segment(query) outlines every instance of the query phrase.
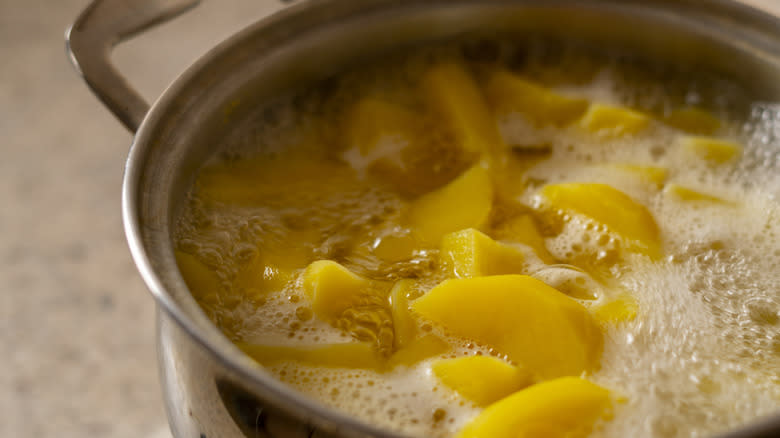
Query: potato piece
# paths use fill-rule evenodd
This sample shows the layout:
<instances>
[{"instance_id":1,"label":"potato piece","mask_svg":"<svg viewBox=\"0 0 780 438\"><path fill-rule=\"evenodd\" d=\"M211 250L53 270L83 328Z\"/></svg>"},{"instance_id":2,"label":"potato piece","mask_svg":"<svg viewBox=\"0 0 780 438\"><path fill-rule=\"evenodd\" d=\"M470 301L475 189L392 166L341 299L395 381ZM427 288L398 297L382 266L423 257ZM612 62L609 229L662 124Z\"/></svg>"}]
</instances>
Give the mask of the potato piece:
<instances>
[{"instance_id":1,"label":"potato piece","mask_svg":"<svg viewBox=\"0 0 780 438\"><path fill-rule=\"evenodd\" d=\"M506 275L446 280L415 301L411 306L419 315L442 326L454 335L465 337L490 346L525 367L537 377L546 379L567 375L578 375L598 368L602 349L603 339L600 330L587 310L577 302L542 282L531 277L522 275Z\"/></svg>"},{"instance_id":2,"label":"potato piece","mask_svg":"<svg viewBox=\"0 0 780 438\"><path fill-rule=\"evenodd\" d=\"M568 97L554 92L542 86L503 70L494 72L490 77L486 86L486 95L490 103L499 114L503 113L516 112L521 114L529 121L538 126L550 124L557 126L563 126L573 121L582 115L588 107L587 99Z\"/></svg>"},{"instance_id":3,"label":"potato piece","mask_svg":"<svg viewBox=\"0 0 780 438\"><path fill-rule=\"evenodd\" d=\"M410 367L428 358L444 354L448 352L451 347L446 342L437 336L430 334L413 340L404 347L395 352L388 360L386 366L389 371L396 367L401 366Z\"/></svg>"},{"instance_id":4,"label":"potato piece","mask_svg":"<svg viewBox=\"0 0 780 438\"><path fill-rule=\"evenodd\" d=\"M647 128L651 119L647 116L637 111L624 107L620 107L597 103L592 103L586 112L579 121L579 125L586 130L605 138L614 138L637 134Z\"/></svg>"},{"instance_id":5,"label":"potato piece","mask_svg":"<svg viewBox=\"0 0 780 438\"><path fill-rule=\"evenodd\" d=\"M371 285L370 281L351 272L336 262L325 260L312 262L306 269L303 275L303 290L311 301L313 313L323 320L330 321L339 317L342 313L353 305L356 299L361 293L370 289Z\"/></svg>"},{"instance_id":6,"label":"potato piece","mask_svg":"<svg viewBox=\"0 0 780 438\"><path fill-rule=\"evenodd\" d=\"M422 243L430 245L437 245L445 234L467 228L479 228L487 221L493 201L493 189L491 179L485 169L478 165L468 170L446 185L415 200L410 206L408 213L409 224L413 232Z\"/></svg>"},{"instance_id":7,"label":"potato piece","mask_svg":"<svg viewBox=\"0 0 780 438\"><path fill-rule=\"evenodd\" d=\"M423 95L427 98L427 102L430 107L454 135L458 144L463 150L476 156L491 152L503 151L505 146L497 125L474 79L464 66L455 62L446 62L433 67L424 75L422 82Z\"/></svg>"},{"instance_id":8,"label":"potato piece","mask_svg":"<svg viewBox=\"0 0 780 438\"><path fill-rule=\"evenodd\" d=\"M486 406L532 384L533 380L531 374L523 368L511 365L497 358L484 356L470 356L451 359L438 360L432 364L432 371L443 384L480 406Z\"/></svg>"},{"instance_id":9,"label":"potato piece","mask_svg":"<svg viewBox=\"0 0 780 438\"><path fill-rule=\"evenodd\" d=\"M378 99L369 97L359 100L352 108L348 117L348 123L345 129L347 136L348 144L358 150L363 157L376 159L401 156L398 151L415 140L419 127L414 114L400 106Z\"/></svg>"},{"instance_id":10,"label":"potato piece","mask_svg":"<svg viewBox=\"0 0 780 438\"><path fill-rule=\"evenodd\" d=\"M260 297L268 292L279 291L283 289L295 276L294 271L281 268L277 265L268 263L264 263L261 256L256 257L246 265L237 273L233 283L235 289L247 296L254 297Z\"/></svg>"},{"instance_id":11,"label":"potato piece","mask_svg":"<svg viewBox=\"0 0 780 438\"><path fill-rule=\"evenodd\" d=\"M409 232L399 231L399 232L380 237L373 247L373 254L387 262L396 262L409 259L414 256L414 251L419 248L419 243L415 240L413 235Z\"/></svg>"},{"instance_id":12,"label":"potato piece","mask_svg":"<svg viewBox=\"0 0 780 438\"><path fill-rule=\"evenodd\" d=\"M590 183L565 183L545 186L540 192L550 208L583 215L605 226L611 231L619 235L631 249L654 258L660 257L661 253L658 227L651 213L643 206L624 193L606 184Z\"/></svg>"},{"instance_id":13,"label":"potato piece","mask_svg":"<svg viewBox=\"0 0 780 438\"><path fill-rule=\"evenodd\" d=\"M397 350L407 345L415 338L417 331L417 324L411 313L408 295L413 288L415 282L413 280L403 279L395 283L390 293L390 300L393 323L394 337L394 346Z\"/></svg>"},{"instance_id":14,"label":"potato piece","mask_svg":"<svg viewBox=\"0 0 780 438\"><path fill-rule=\"evenodd\" d=\"M688 107L674 110L663 118L664 123L672 127L690 134L707 135L711 135L721 127L721 121L711 113L703 109L692 107Z\"/></svg>"},{"instance_id":15,"label":"potato piece","mask_svg":"<svg viewBox=\"0 0 780 438\"><path fill-rule=\"evenodd\" d=\"M221 287L219 278L214 271L200 261L194 256L181 251L175 251L175 258L181 274L190 291L195 299L199 301L210 302L215 302L217 294Z\"/></svg>"},{"instance_id":16,"label":"potato piece","mask_svg":"<svg viewBox=\"0 0 780 438\"><path fill-rule=\"evenodd\" d=\"M742 153L742 146L734 142L708 137L687 137L682 140L681 144L684 150L714 165L719 165L735 159Z\"/></svg>"},{"instance_id":17,"label":"potato piece","mask_svg":"<svg viewBox=\"0 0 780 438\"><path fill-rule=\"evenodd\" d=\"M605 166L637 177L646 183L657 189L661 189L666 181L668 171L664 168L655 166L621 163L610 163L605 165Z\"/></svg>"},{"instance_id":18,"label":"potato piece","mask_svg":"<svg viewBox=\"0 0 780 438\"><path fill-rule=\"evenodd\" d=\"M363 342L345 342L347 343L323 344L296 346L274 346L243 343L236 344L243 352L251 357L260 364L267 366L286 361L299 362L319 367L382 370L384 366L382 359L375 350L372 344Z\"/></svg>"},{"instance_id":19,"label":"potato piece","mask_svg":"<svg viewBox=\"0 0 780 438\"><path fill-rule=\"evenodd\" d=\"M595 319L603 324L617 325L624 322L632 321L636 318L639 307L635 298L628 293L624 292L612 299L592 309L593 314Z\"/></svg>"},{"instance_id":20,"label":"potato piece","mask_svg":"<svg viewBox=\"0 0 780 438\"><path fill-rule=\"evenodd\" d=\"M701 192L676 184L668 184L663 192L674 197L681 201L695 203L704 203L717 204L727 206L736 206L735 202L712 195Z\"/></svg>"},{"instance_id":21,"label":"potato piece","mask_svg":"<svg viewBox=\"0 0 780 438\"><path fill-rule=\"evenodd\" d=\"M547 249L543 238L531 215L527 214L523 214L515 217L502 224L498 232L503 238L523 244L531 247L539 258L546 264L552 264L556 261Z\"/></svg>"},{"instance_id":22,"label":"potato piece","mask_svg":"<svg viewBox=\"0 0 780 438\"><path fill-rule=\"evenodd\" d=\"M455 438L542 438L584 438L590 434L594 426L600 420L607 421L613 418L613 401L609 390L580 378L572 377L564 377L547 382L540 383L520 391L489 406L457 434Z\"/></svg>"},{"instance_id":23,"label":"potato piece","mask_svg":"<svg viewBox=\"0 0 780 438\"><path fill-rule=\"evenodd\" d=\"M525 267L523 254L517 249L495 241L486 235L472 228L448 234L443 237L440 249L440 255L444 269L450 274L458 278L464 278L505 274L517 274L522 273Z\"/></svg>"}]
</instances>

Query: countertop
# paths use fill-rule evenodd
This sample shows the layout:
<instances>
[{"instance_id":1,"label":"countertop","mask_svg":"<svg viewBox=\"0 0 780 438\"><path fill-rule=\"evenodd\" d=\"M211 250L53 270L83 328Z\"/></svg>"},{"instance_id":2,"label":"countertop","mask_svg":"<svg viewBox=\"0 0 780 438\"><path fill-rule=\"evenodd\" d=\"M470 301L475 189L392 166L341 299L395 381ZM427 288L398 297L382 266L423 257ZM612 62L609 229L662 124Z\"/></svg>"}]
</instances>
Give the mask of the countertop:
<instances>
[{"instance_id":1,"label":"countertop","mask_svg":"<svg viewBox=\"0 0 780 438\"><path fill-rule=\"evenodd\" d=\"M169 436L159 390L154 345L154 304L137 274L126 246L120 218L120 193L123 164L132 137L94 97L65 59L63 35L66 27L89 2L85 0L0 0L0 146L0 202L4 206L0 219L0 283L3 287L0 309L0 352L4 359L0 365L0 437L41 437L162 438ZM178 73L219 40L283 5L274 0L234 0L206 2L190 13L117 49L116 64L151 102ZM749 0L780 13L780 0Z\"/></svg>"}]
</instances>

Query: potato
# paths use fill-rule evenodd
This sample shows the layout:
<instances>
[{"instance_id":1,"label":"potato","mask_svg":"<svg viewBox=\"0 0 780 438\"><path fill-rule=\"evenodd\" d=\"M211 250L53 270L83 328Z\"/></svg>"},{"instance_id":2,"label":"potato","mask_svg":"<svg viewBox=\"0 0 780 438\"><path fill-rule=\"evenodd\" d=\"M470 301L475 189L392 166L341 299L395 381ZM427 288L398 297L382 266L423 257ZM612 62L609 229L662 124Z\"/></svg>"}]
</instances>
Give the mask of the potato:
<instances>
[{"instance_id":1,"label":"potato","mask_svg":"<svg viewBox=\"0 0 780 438\"><path fill-rule=\"evenodd\" d=\"M497 231L504 239L520 243L528 246L533 249L537 256L546 264L552 264L556 261L546 248L544 239L530 214L523 214L514 217L503 223Z\"/></svg>"},{"instance_id":2,"label":"potato","mask_svg":"<svg viewBox=\"0 0 780 438\"><path fill-rule=\"evenodd\" d=\"M655 166L644 165L624 163L609 163L602 166L628 174L638 178L643 182L657 189L661 189L664 185L668 173L666 169L661 167Z\"/></svg>"},{"instance_id":3,"label":"potato","mask_svg":"<svg viewBox=\"0 0 780 438\"><path fill-rule=\"evenodd\" d=\"M674 128L690 134L707 135L711 135L721 127L721 121L713 114L703 109L691 107L676 109L670 112L663 119L664 123Z\"/></svg>"},{"instance_id":4,"label":"potato","mask_svg":"<svg viewBox=\"0 0 780 438\"><path fill-rule=\"evenodd\" d=\"M408 279L403 279L395 283L390 293L390 300L393 323L394 337L394 348L399 349L407 345L415 338L417 331L417 324L411 313L408 296L409 292L413 290L415 281Z\"/></svg>"},{"instance_id":5,"label":"potato","mask_svg":"<svg viewBox=\"0 0 780 438\"><path fill-rule=\"evenodd\" d=\"M411 203L408 212L408 222L414 234L422 243L430 245L438 245L443 235L466 228L479 228L486 223L492 206L493 196L492 182L486 170L480 166L476 165L462 174L445 186L422 196Z\"/></svg>"},{"instance_id":6,"label":"potato","mask_svg":"<svg viewBox=\"0 0 780 438\"><path fill-rule=\"evenodd\" d=\"M347 135L348 145L355 148L368 160L374 160L399 157L399 151L417 140L418 131L420 127L416 117L412 112L398 105L377 98L367 97L356 102L348 114L348 122L344 128Z\"/></svg>"},{"instance_id":7,"label":"potato","mask_svg":"<svg viewBox=\"0 0 780 438\"><path fill-rule=\"evenodd\" d=\"M704 160L713 165L719 165L736 159L742 152L742 146L734 142L708 137L693 136L682 139L681 144L683 149L687 152Z\"/></svg>"},{"instance_id":8,"label":"potato","mask_svg":"<svg viewBox=\"0 0 780 438\"><path fill-rule=\"evenodd\" d=\"M467 229L445 235L440 246L440 256L443 267L448 274L460 278L466 278L490 275L509 274L518 274L523 273L525 266L523 254L518 249L495 241L486 235L472 228Z\"/></svg>"},{"instance_id":9,"label":"potato","mask_svg":"<svg viewBox=\"0 0 780 438\"><path fill-rule=\"evenodd\" d=\"M665 187L664 193L684 202L693 203L713 204L727 206L736 206L735 202L709 194L676 184L669 184Z\"/></svg>"},{"instance_id":10,"label":"potato","mask_svg":"<svg viewBox=\"0 0 780 438\"><path fill-rule=\"evenodd\" d=\"M625 322L633 321L636 318L639 307L635 298L627 292L624 292L602 304L592 309L591 309L595 319L603 324L616 325Z\"/></svg>"},{"instance_id":11,"label":"potato","mask_svg":"<svg viewBox=\"0 0 780 438\"><path fill-rule=\"evenodd\" d=\"M344 342L346 343L323 344L296 346L274 346L245 343L237 343L238 347L245 353L259 363L267 366L282 362L298 362L314 366L330 368L352 368L357 369L380 370L384 367L383 361L374 348L372 344L363 342Z\"/></svg>"},{"instance_id":12,"label":"potato","mask_svg":"<svg viewBox=\"0 0 780 438\"><path fill-rule=\"evenodd\" d=\"M441 355L447 353L451 347L444 340L432 334L429 334L408 342L405 346L394 353L389 359L386 364L386 369L391 370L399 366L403 366L410 367L428 358Z\"/></svg>"},{"instance_id":13,"label":"potato","mask_svg":"<svg viewBox=\"0 0 780 438\"><path fill-rule=\"evenodd\" d=\"M659 229L651 213L642 205L624 193L606 184L590 183L564 183L548 185L543 188L540 193L549 208L582 215L598 223L602 224L625 240L630 249L649 256L655 259L661 256Z\"/></svg>"},{"instance_id":14,"label":"potato","mask_svg":"<svg viewBox=\"0 0 780 438\"><path fill-rule=\"evenodd\" d=\"M568 97L554 92L542 86L501 69L491 74L486 86L485 92L490 103L498 114L514 112L520 113L529 121L538 126L548 125L563 126L575 120L583 114L588 106L588 101L581 98Z\"/></svg>"},{"instance_id":15,"label":"potato","mask_svg":"<svg viewBox=\"0 0 780 438\"><path fill-rule=\"evenodd\" d=\"M303 273L303 290L311 302L314 314L324 321L331 321L337 318L346 310L352 306L361 293L365 292L371 288L371 283L368 279L358 276L336 262L321 259L310 264Z\"/></svg>"},{"instance_id":16,"label":"potato","mask_svg":"<svg viewBox=\"0 0 780 438\"><path fill-rule=\"evenodd\" d=\"M594 426L599 420L607 421L613 418L613 401L609 390L580 378L572 377L563 377L547 382L543 382L522 390L489 406L457 434L455 438L586 438L592 431Z\"/></svg>"},{"instance_id":17,"label":"potato","mask_svg":"<svg viewBox=\"0 0 780 438\"><path fill-rule=\"evenodd\" d=\"M217 295L221 287L219 278L213 270L200 261L194 256L182 251L175 251L175 258L181 274L190 291L195 299L199 301L210 302L216 302Z\"/></svg>"},{"instance_id":18,"label":"potato","mask_svg":"<svg viewBox=\"0 0 780 438\"><path fill-rule=\"evenodd\" d=\"M586 112L579 121L579 126L587 131L598 135L605 138L615 138L630 135L635 135L646 129L650 123L651 119L647 116L637 111L627 108L614 106L598 103L592 103Z\"/></svg>"},{"instance_id":19,"label":"potato","mask_svg":"<svg viewBox=\"0 0 780 438\"><path fill-rule=\"evenodd\" d=\"M433 374L445 385L480 406L486 406L532 384L533 380L531 374L523 368L511 365L497 358L485 356L468 356L452 359L446 359L435 361L432 365Z\"/></svg>"},{"instance_id":20,"label":"potato","mask_svg":"<svg viewBox=\"0 0 780 438\"><path fill-rule=\"evenodd\" d=\"M499 132L497 124L488 108L484 98L474 79L464 66L456 62L446 62L433 67L427 71L422 79L422 93L428 105L452 134L463 150L477 157L487 153L505 150L505 144Z\"/></svg>"},{"instance_id":21,"label":"potato","mask_svg":"<svg viewBox=\"0 0 780 438\"><path fill-rule=\"evenodd\" d=\"M547 379L567 375L576 375L598 369L603 341L602 333L587 310L577 302L542 282L531 277L522 275L504 275L461 279L453 279L442 282L412 304L412 308L422 317L444 327L448 332L490 346L511 360L525 367L536 377Z\"/></svg>"}]
</instances>

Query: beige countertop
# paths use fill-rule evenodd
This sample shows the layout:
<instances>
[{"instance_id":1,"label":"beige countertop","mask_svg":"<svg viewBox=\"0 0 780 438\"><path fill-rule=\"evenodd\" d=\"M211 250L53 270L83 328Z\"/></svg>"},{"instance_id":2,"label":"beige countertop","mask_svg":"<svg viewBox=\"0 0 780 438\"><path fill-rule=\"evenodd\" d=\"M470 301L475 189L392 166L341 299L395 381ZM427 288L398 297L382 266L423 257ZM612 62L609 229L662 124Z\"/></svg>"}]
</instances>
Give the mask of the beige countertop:
<instances>
[{"instance_id":1,"label":"beige countertop","mask_svg":"<svg viewBox=\"0 0 780 438\"><path fill-rule=\"evenodd\" d=\"M0 437L48 437L164 438L168 433L158 384L153 332L154 303L140 280L127 250L120 219L120 192L122 169L131 137L91 94L64 58L64 29L86 5L88 0L0 0L0 146L0 201L4 207L0 219L0 283L4 286L0 303L0 351L4 359L0 365ZM207 2L178 20L152 31L118 50L116 60L121 69L150 101L183 69L217 41L282 5L274 0L230 0ZM780 0L745 0L756 5L762 4L780 14Z\"/></svg>"}]
</instances>

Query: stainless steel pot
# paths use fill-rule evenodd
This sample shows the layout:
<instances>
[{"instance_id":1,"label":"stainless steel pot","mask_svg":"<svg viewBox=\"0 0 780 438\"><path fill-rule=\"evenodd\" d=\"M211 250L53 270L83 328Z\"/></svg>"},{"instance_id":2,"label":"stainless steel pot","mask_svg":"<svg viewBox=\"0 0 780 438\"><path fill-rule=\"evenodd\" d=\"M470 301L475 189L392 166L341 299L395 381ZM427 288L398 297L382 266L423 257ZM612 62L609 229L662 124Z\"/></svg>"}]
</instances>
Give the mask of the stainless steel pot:
<instances>
[{"instance_id":1,"label":"stainless steel pot","mask_svg":"<svg viewBox=\"0 0 780 438\"><path fill-rule=\"evenodd\" d=\"M140 272L157 303L159 365L169 420L175 437L225 438L238 437L398 437L312 401L275 380L232 345L202 313L178 272L173 253L172 226L187 186L201 163L241 116L284 90L325 77L356 62L376 56L389 49L471 33L524 32L562 34L690 65L702 65L735 77L759 98L780 100L780 19L730 0L392 0L311 0L288 8L241 31L207 53L176 80L150 108L113 67L109 57L113 45L196 4L198 0L96 0L81 15L67 33L69 56L96 94L127 128L136 133L126 166L123 190L123 218L130 249ZM780 437L780 414L722 437Z\"/></svg>"}]
</instances>

